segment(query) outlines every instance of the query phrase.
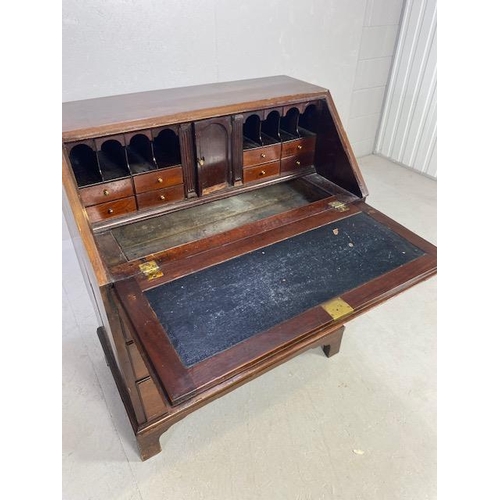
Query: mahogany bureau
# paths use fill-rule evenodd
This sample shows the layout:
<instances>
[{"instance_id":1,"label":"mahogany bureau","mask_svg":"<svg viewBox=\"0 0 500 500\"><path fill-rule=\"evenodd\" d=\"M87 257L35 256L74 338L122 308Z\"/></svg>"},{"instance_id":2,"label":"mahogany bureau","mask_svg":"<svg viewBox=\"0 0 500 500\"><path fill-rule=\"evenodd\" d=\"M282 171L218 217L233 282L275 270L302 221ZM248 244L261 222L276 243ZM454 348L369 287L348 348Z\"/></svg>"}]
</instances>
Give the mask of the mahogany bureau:
<instances>
[{"instance_id":1,"label":"mahogany bureau","mask_svg":"<svg viewBox=\"0 0 500 500\"><path fill-rule=\"evenodd\" d=\"M345 323L385 300L436 273L436 248L364 202L368 192L328 90L285 76L138 93L65 103L63 107L63 208L100 325L97 332L137 440L140 456L144 460L161 451L158 438L171 426L195 410L308 349L321 345L328 358L339 351Z\"/></svg>"}]
</instances>

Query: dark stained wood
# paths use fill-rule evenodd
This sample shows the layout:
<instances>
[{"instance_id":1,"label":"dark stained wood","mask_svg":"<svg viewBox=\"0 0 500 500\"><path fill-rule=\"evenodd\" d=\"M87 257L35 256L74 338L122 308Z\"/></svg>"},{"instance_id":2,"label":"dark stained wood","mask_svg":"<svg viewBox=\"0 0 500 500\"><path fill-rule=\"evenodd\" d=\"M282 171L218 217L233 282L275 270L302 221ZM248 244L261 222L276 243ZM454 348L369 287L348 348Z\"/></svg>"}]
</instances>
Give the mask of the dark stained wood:
<instances>
[{"instance_id":1,"label":"dark stained wood","mask_svg":"<svg viewBox=\"0 0 500 500\"><path fill-rule=\"evenodd\" d=\"M135 211L137 208L135 197L131 196L132 197L123 198L113 201L91 206L86 208L87 213L90 221L93 222L122 215Z\"/></svg>"},{"instance_id":2,"label":"dark stained wood","mask_svg":"<svg viewBox=\"0 0 500 500\"><path fill-rule=\"evenodd\" d=\"M185 368L179 360L173 374L171 365L167 375L164 364L158 366L154 363L179 358L165 333L155 336L154 352L155 357L152 361L162 385L174 405L216 384L240 371L250 367L255 361L263 356L273 356L274 352L287 344L308 335L312 335L322 328L335 323L324 309L318 306L277 326L250 338L189 368ZM349 292L342 294L342 299L355 309L349 316L341 318L341 322L355 318L366 310L435 273L436 261L431 255L424 256L378 278ZM164 331L151 309L147 323L149 329L159 332ZM136 332L140 338L143 334L136 323ZM335 352L335 346L332 347L332 356ZM149 334L145 341L149 342ZM143 346L148 351L148 345Z\"/></svg>"},{"instance_id":3,"label":"dark stained wood","mask_svg":"<svg viewBox=\"0 0 500 500\"><path fill-rule=\"evenodd\" d=\"M96 240L97 247L99 251L103 256L105 260L107 265L111 268L115 266L121 265L127 262L127 258L111 232L108 232L97 235Z\"/></svg>"},{"instance_id":4,"label":"dark stained wood","mask_svg":"<svg viewBox=\"0 0 500 500\"><path fill-rule=\"evenodd\" d=\"M281 171L286 172L299 170L312 165L314 161L314 151L306 152L284 158L281 161Z\"/></svg>"},{"instance_id":5,"label":"dark stained wood","mask_svg":"<svg viewBox=\"0 0 500 500\"><path fill-rule=\"evenodd\" d=\"M257 185L253 184L244 184L235 188L230 188L209 193L202 196L184 200L180 203L173 204L168 207L156 208L152 208L128 214L126 221L119 219L109 219L96 223L92 225L93 230L97 233L122 225L148 219L157 215L176 211L195 206L202 205L210 201L214 201L228 198L237 194L252 191L266 186L275 184L298 178L304 178L311 174L315 174L315 168L311 166L300 170L285 172L281 172L278 178L275 177L269 178ZM335 192L341 192L343 188L337 187ZM353 195L356 200L359 198Z\"/></svg>"},{"instance_id":6,"label":"dark stained wood","mask_svg":"<svg viewBox=\"0 0 500 500\"><path fill-rule=\"evenodd\" d=\"M168 430L171 426L184 418L188 415L224 395L293 358L313 348L327 344L334 340L336 330L340 326L335 326L326 331L321 331L295 344L291 345L288 349L279 351L272 357L265 358L256 362L252 369L236 375L205 391L199 395L180 403L174 407L167 403L165 413L159 417L145 424L138 426L136 430L136 438L140 456L142 460L147 460L162 450L159 441L161 435ZM112 355L109 351L105 351L106 356ZM121 382L119 378L117 384Z\"/></svg>"},{"instance_id":7,"label":"dark stained wood","mask_svg":"<svg viewBox=\"0 0 500 500\"><path fill-rule=\"evenodd\" d=\"M158 189L162 189L171 186L178 185L183 183L183 174L181 165L174 167L170 167L153 171L154 172L140 174L133 177L134 186L137 193L143 193Z\"/></svg>"},{"instance_id":8,"label":"dark stained wood","mask_svg":"<svg viewBox=\"0 0 500 500\"><path fill-rule=\"evenodd\" d=\"M298 109L299 113L303 114L307 107L312 104L317 104L317 101L307 101L305 102L297 103L289 105L283 107L283 115L286 115L290 109L294 108Z\"/></svg>"},{"instance_id":9,"label":"dark stained wood","mask_svg":"<svg viewBox=\"0 0 500 500\"><path fill-rule=\"evenodd\" d=\"M83 206L73 173L72 173L67 154L63 148L62 157L63 211L80 264L84 273L86 285L96 293L99 288L109 282L108 270L97 247L94 234L91 228L89 219Z\"/></svg>"},{"instance_id":10,"label":"dark stained wood","mask_svg":"<svg viewBox=\"0 0 500 500\"><path fill-rule=\"evenodd\" d=\"M115 288L122 305L123 310L133 325L135 333L140 332L134 340L141 345L155 371L154 375L162 383L166 380L177 380L176 389L182 393L191 393L195 388L190 376L185 370L173 347L135 280L130 279L115 283Z\"/></svg>"},{"instance_id":11,"label":"dark stained wood","mask_svg":"<svg viewBox=\"0 0 500 500\"><path fill-rule=\"evenodd\" d=\"M133 369L135 377L137 381L144 379L149 378L149 372L134 341L130 341L130 343L127 343L127 348L130 359Z\"/></svg>"},{"instance_id":12,"label":"dark stained wood","mask_svg":"<svg viewBox=\"0 0 500 500\"><path fill-rule=\"evenodd\" d=\"M232 164L231 153L231 120L227 117L218 118L195 122L194 126L195 130L196 157L198 178L198 192L200 196L228 187L231 179L231 168Z\"/></svg>"},{"instance_id":13,"label":"dark stained wood","mask_svg":"<svg viewBox=\"0 0 500 500\"><path fill-rule=\"evenodd\" d=\"M248 167L244 169L243 174L243 181L246 183L264 179L275 176L279 175L280 171L280 160L258 165L253 167Z\"/></svg>"},{"instance_id":14,"label":"dark stained wood","mask_svg":"<svg viewBox=\"0 0 500 500\"><path fill-rule=\"evenodd\" d=\"M169 429L172 424L167 424L163 423L154 427L154 428L149 427L139 432L136 436L138 449L140 458L144 461L158 454L162 451L159 439L161 435Z\"/></svg>"},{"instance_id":15,"label":"dark stained wood","mask_svg":"<svg viewBox=\"0 0 500 500\"><path fill-rule=\"evenodd\" d=\"M105 357L106 363L109 367L113 376L116 385L134 431L136 431L139 427L139 421L145 422L145 415L142 407L140 404L134 407L125 379L118 366L114 352L107 333L103 327L99 327L97 330L97 334L101 344Z\"/></svg>"},{"instance_id":16,"label":"dark stained wood","mask_svg":"<svg viewBox=\"0 0 500 500\"><path fill-rule=\"evenodd\" d=\"M283 143L282 148L281 157L284 158L295 155L308 152L313 152L315 149L316 140L316 136L310 136L289 141Z\"/></svg>"},{"instance_id":17,"label":"dark stained wood","mask_svg":"<svg viewBox=\"0 0 500 500\"><path fill-rule=\"evenodd\" d=\"M357 194L355 187L359 188L359 196L365 199L368 194L368 190L362 175L360 169L337 110L332 98L331 93L327 91L326 100L329 112L329 117L325 109L322 129L323 133L329 131L332 124L338 135L333 135L330 144L324 148L323 154L326 155L326 166L332 168L332 152L336 153L335 169L332 169L332 175L326 177L348 190ZM328 152L328 146L332 149ZM352 181L349 179L353 177Z\"/></svg>"},{"instance_id":18,"label":"dark stained wood","mask_svg":"<svg viewBox=\"0 0 500 500\"><path fill-rule=\"evenodd\" d=\"M243 155L243 124L244 118L242 114L232 116L232 138L231 142L232 154L232 184L235 186L239 186L243 183L242 177Z\"/></svg>"},{"instance_id":19,"label":"dark stained wood","mask_svg":"<svg viewBox=\"0 0 500 500\"><path fill-rule=\"evenodd\" d=\"M166 406L157 388L152 379L148 377L147 379L137 382L137 386L146 414L146 419L151 420L165 412Z\"/></svg>"},{"instance_id":20,"label":"dark stained wood","mask_svg":"<svg viewBox=\"0 0 500 500\"><path fill-rule=\"evenodd\" d=\"M189 368L184 367L157 318L137 285L134 278L117 283L117 291L122 301L132 300L141 313L137 320L131 319L138 337L146 352L148 352L156 373L171 402L176 404L213 385L250 365L263 356L270 355L285 344L296 340L332 323L332 319L324 309L318 306L307 311L267 331L254 336ZM436 255L426 254L349 292L343 293L342 298L355 310L347 318L352 319L369 308L433 274L436 269ZM230 252L228 245L212 258L222 262L236 255L241 255L264 245L263 237L235 242ZM191 261L189 271L194 272L213 264L213 260L205 253L201 259L193 259L196 265ZM155 280L155 286L161 282L184 274L176 265L163 279ZM300 230L292 225L287 226L288 234L281 235L283 239L306 229L302 220ZM309 222L314 219L313 227L321 226L320 216L328 215L331 220L332 212L309 218ZM397 232L400 225L391 223L391 229ZM415 236L415 245L424 241ZM363 203L363 207L367 212L372 208ZM147 282L142 278L142 286L146 288ZM147 325L147 335L144 334L143 325ZM166 271L166 266L162 266L162 271ZM137 315L135 311L129 314ZM166 366L166 360L170 360Z\"/></svg>"},{"instance_id":21,"label":"dark stained wood","mask_svg":"<svg viewBox=\"0 0 500 500\"><path fill-rule=\"evenodd\" d=\"M163 432L192 412L308 349L321 347L328 358L339 351L345 323L400 292L436 273L437 248L363 202L368 192L332 98L328 90L284 76L273 77L86 100L63 104L63 176L65 209L83 271L102 326L97 330L104 352L128 414L143 461L161 451L159 439ZM144 295L145 290L340 219L364 212L424 251L424 255L341 295L355 311L335 320L319 305L188 368L184 367ZM223 232L201 237L150 254L136 253L130 263L110 229L192 207L204 207L208 201L219 200L298 177L325 193L326 198L295 208L260 219L246 215L241 226L227 225ZM140 271L139 264L153 258L160 267L164 276L151 280ZM349 204L349 212L337 212L328 203L337 199ZM161 145L152 143L165 127L173 132ZM72 168L66 152L79 142L86 145L74 154ZM245 129L251 136L243 140L244 121L252 115L258 116ZM281 144L278 132L280 123L286 131L303 137L293 140L283 131ZM155 148L163 156L160 171L153 155ZM145 135L130 149L130 142L135 133ZM118 140L115 150L108 148L107 140ZM76 185L75 174L79 177L80 188ZM253 148L256 142L266 146Z\"/></svg>"},{"instance_id":22,"label":"dark stained wood","mask_svg":"<svg viewBox=\"0 0 500 500\"><path fill-rule=\"evenodd\" d=\"M184 198L184 186L182 184L168 188L137 194L137 204L139 209L166 204L181 200Z\"/></svg>"},{"instance_id":23,"label":"dark stained wood","mask_svg":"<svg viewBox=\"0 0 500 500\"><path fill-rule=\"evenodd\" d=\"M265 107L274 107L295 100L299 101L326 93L326 89L285 76L277 76L255 79L145 92L63 103L63 141L69 141L146 128L161 125L199 120L218 115L243 112L256 107L254 103L265 103Z\"/></svg>"},{"instance_id":24,"label":"dark stained wood","mask_svg":"<svg viewBox=\"0 0 500 500\"><path fill-rule=\"evenodd\" d=\"M102 146L106 141L113 140L119 142L123 147L125 144L125 138L124 134L115 134L117 135L113 135L104 137L100 137L95 139L95 145L97 150L101 150Z\"/></svg>"},{"instance_id":25,"label":"dark stained wood","mask_svg":"<svg viewBox=\"0 0 500 500\"><path fill-rule=\"evenodd\" d=\"M115 369L114 377L119 376L122 380L123 387L127 394L127 399L133 411L135 418L133 423L134 429L140 424L145 422L146 418L135 383L136 379L134 371L127 348L126 343L130 337L130 331L127 316L122 314L112 289L106 287L102 292L103 299L109 322L109 328L100 332L106 336L101 338L101 342L108 342L109 347L112 354L112 362L108 356L108 363L113 370L113 365Z\"/></svg>"},{"instance_id":26,"label":"dark stained wood","mask_svg":"<svg viewBox=\"0 0 500 500\"><path fill-rule=\"evenodd\" d=\"M180 149L183 173L184 182L186 197L189 198L196 198L197 196L195 184L195 166L194 143L192 125L191 123L182 123L179 128L179 133Z\"/></svg>"},{"instance_id":27,"label":"dark stained wood","mask_svg":"<svg viewBox=\"0 0 500 500\"><path fill-rule=\"evenodd\" d=\"M145 129L143 130L138 130L124 134L125 143L127 146L130 145L130 140L136 135L140 134L145 135L152 143L153 137L151 129Z\"/></svg>"},{"instance_id":28,"label":"dark stained wood","mask_svg":"<svg viewBox=\"0 0 500 500\"><path fill-rule=\"evenodd\" d=\"M163 283L179 278L244 254L289 238L334 221L354 215L360 211L356 206L351 206L349 212L338 212L330 209L315 213L309 217L304 217L291 222L257 234L248 232L242 237L219 247L212 247L203 252L196 253L191 257L180 260L176 262L170 261L160 264L163 276L151 281L139 274L136 278L141 287L145 290Z\"/></svg>"},{"instance_id":29,"label":"dark stained wood","mask_svg":"<svg viewBox=\"0 0 500 500\"><path fill-rule=\"evenodd\" d=\"M122 180L113 181L80 189L80 195L84 206L89 206L135 195L134 192L133 184L131 179L120 179Z\"/></svg>"},{"instance_id":30,"label":"dark stained wood","mask_svg":"<svg viewBox=\"0 0 500 500\"><path fill-rule=\"evenodd\" d=\"M338 329L329 341L329 343L322 346L323 352L325 353L326 357L330 358L339 352L344 331L345 331L345 327L343 326Z\"/></svg>"},{"instance_id":31,"label":"dark stained wood","mask_svg":"<svg viewBox=\"0 0 500 500\"><path fill-rule=\"evenodd\" d=\"M245 150L243 153L243 167L249 167L277 160L279 160L281 155L281 142L276 144L252 149Z\"/></svg>"},{"instance_id":32,"label":"dark stained wood","mask_svg":"<svg viewBox=\"0 0 500 500\"><path fill-rule=\"evenodd\" d=\"M150 255L149 258L154 258L157 263L161 265L166 262L172 263L221 246L252 235L257 236L268 232L272 232L284 225L301 220L312 215L322 212L328 207L328 203L336 199L334 197L330 197L311 203L307 206L263 219L250 224L227 231L225 233L197 240L183 245ZM143 259L137 261L133 261L121 264L113 265L111 272L115 280L126 278L137 273L138 265ZM98 235L99 242L102 235ZM103 236L109 233L102 233ZM107 256L107 262L110 262ZM338 217L342 217L339 213Z\"/></svg>"}]
</instances>

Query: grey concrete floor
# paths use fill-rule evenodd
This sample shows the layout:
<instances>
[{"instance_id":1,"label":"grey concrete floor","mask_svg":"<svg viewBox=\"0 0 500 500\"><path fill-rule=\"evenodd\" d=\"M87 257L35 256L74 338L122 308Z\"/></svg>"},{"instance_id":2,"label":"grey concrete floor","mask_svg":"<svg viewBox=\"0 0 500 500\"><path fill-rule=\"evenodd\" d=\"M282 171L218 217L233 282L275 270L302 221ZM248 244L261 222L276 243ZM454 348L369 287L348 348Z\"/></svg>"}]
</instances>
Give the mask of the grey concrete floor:
<instances>
[{"instance_id":1,"label":"grey concrete floor","mask_svg":"<svg viewBox=\"0 0 500 500\"><path fill-rule=\"evenodd\" d=\"M161 437L162 453L143 463L138 458L130 425L101 350L95 331L98 326L70 241L63 243L63 428L63 499L68 500L245 499L372 500L434 499L436 494L436 278L431 278L347 324L340 353L328 360L318 348L307 352L199 410L174 426ZM367 202L431 242L436 243L436 182L376 156L368 156L359 160L370 193Z\"/></svg>"}]
</instances>

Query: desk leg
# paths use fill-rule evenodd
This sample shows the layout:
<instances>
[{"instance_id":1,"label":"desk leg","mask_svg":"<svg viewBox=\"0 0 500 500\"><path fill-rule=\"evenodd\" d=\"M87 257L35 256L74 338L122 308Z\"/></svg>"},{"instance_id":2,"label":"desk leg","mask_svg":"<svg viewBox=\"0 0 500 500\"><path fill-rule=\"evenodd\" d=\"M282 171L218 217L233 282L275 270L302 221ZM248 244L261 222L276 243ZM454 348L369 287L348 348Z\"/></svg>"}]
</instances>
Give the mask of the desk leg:
<instances>
[{"instance_id":1,"label":"desk leg","mask_svg":"<svg viewBox=\"0 0 500 500\"><path fill-rule=\"evenodd\" d=\"M137 434L136 437L137 444L141 460L144 461L158 454L162 451L160 443L160 436L169 429L164 427L157 431L153 431Z\"/></svg>"},{"instance_id":2,"label":"desk leg","mask_svg":"<svg viewBox=\"0 0 500 500\"><path fill-rule=\"evenodd\" d=\"M329 358L338 353L339 352L343 334L346 326L342 326L334 332L329 339L329 343L322 346L325 355Z\"/></svg>"}]
</instances>

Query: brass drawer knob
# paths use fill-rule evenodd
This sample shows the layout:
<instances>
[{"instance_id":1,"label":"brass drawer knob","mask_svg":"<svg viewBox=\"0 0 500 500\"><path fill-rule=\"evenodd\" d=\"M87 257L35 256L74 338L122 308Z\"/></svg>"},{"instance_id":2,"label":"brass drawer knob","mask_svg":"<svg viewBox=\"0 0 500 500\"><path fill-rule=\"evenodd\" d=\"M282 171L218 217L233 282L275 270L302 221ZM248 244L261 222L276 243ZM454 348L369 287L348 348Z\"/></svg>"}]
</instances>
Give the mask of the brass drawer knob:
<instances>
[{"instance_id":1,"label":"brass drawer knob","mask_svg":"<svg viewBox=\"0 0 500 500\"><path fill-rule=\"evenodd\" d=\"M302 150L303 146L302 145L298 145L297 148L298 150Z\"/></svg>"},{"instance_id":2,"label":"brass drawer knob","mask_svg":"<svg viewBox=\"0 0 500 500\"><path fill-rule=\"evenodd\" d=\"M263 170L259 172L259 176L264 176L266 174L265 170Z\"/></svg>"},{"instance_id":3,"label":"brass drawer knob","mask_svg":"<svg viewBox=\"0 0 500 500\"><path fill-rule=\"evenodd\" d=\"M164 195L160 195L160 200L164 201L166 198Z\"/></svg>"},{"instance_id":4,"label":"brass drawer knob","mask_svg":"<svg viewBox=\"0 0 500 500\"><path fill-rule=\"evenodd\" d=\"M115 212L114 211L112 208L109 208L107 212L109 213L107 214L111 214Z\"/></svg>"},{"instance_id":5,"label":"brass drawer knob","mask_svg":"<svg viewBox=\"0 0 500 500\"><path fill-rule=\"evenodd\" d=\"M204 157L200 157L202 158L198 158L197 160L200 166L203 166L205 162L205 161Z\"/></svg>"},{"instance_id":6,"label":"brass drawer knob","mask_svg":"<svg viewBox=\"0 0 500 500\"><path fill-rule=\"evenodd\" d=\"M266 156L266 154L265 153L261 153L260 157L261 155L261 158L265 158Z\"/></svg>"},{"instance_id":7,"label":"brass drawer knob","mask_svg":"<svg viewBox=\"0 0 500 500\"><path fill-rule=\"evenodd\" d=\"M110 195L109 194L109 190L105 189L103 191L103 195L106 196Z\"/></svg>"},{"instance_id":8,"label":"brass drawer knob","mask_svg":"<svg viewBox=\"0 0 500 500\"><path fill-rule=\"evenodd\" d=\"M300 161L296 161L296 165L299 166L301 165L301 162Z\"/></svg>"},{"instance_id":9,"label":"brass drawer knob","mask_svg":"<svg viewBox=\"0 0 500 500\"><path fill-rule=\"evenodd\" d=\"M163 180L160 176L157 180L158 183L163 183Z\"/></svg>"}]
</instances>

